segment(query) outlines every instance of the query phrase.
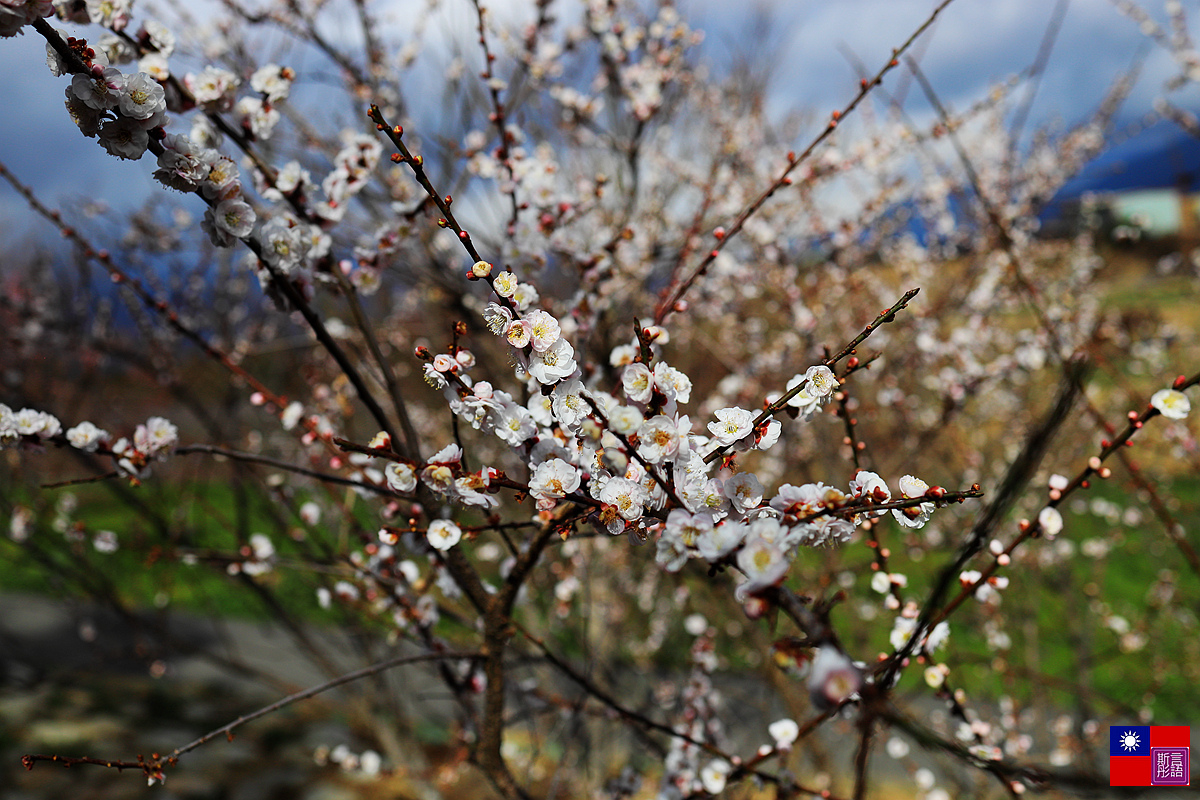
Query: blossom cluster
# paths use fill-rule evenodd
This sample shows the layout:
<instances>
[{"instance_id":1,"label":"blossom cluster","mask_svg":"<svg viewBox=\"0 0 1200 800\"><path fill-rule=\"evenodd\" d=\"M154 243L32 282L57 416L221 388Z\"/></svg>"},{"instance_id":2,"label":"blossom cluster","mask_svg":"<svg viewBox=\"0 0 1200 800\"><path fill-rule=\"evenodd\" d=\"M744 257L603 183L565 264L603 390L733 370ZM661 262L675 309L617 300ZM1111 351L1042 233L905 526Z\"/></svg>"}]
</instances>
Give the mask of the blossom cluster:
<instances>
[{"instance_id":1,"label":"blossom cluster","mask_svg":"<svg viewBox=\"0 0 1200 800\"><path fill-rule=\"evenodd\" d=\"M101 452L112 457L120 473L133 479L146 477L149 462L166 458L178 443L178 428L165 418L156 416L137 426L132 438L123 437L113 440L110 433L89 421L84 421L64 431L59 418L46 412L28 408L16 411L0 402L0 450L23 445L39 445L48 443L65 444L87 453Z\"/></svg>"},{"instance_id":2,"label":"blossom cluster","mask_svg":"<svg viewBox=\"0 0 1200 800\"><path fill-rule=\"evenodd\" d=\"M469 372L476 358L465 348L424 358L427 381L443 391L452 412L476 429L491 433L519 452L530 469L528 488L543 515L566 501L594 506L593 522L611 534L657 535L657 561L673 573L691 558L736 565L747 579L738 589L742 599L782 581L799 548L848 542L857 523L884 512L869 507L891 501L891 490L877 474L860 469L846 492L822 483L780 486L774 497L765 497L765 488L752 472L717 471L715 455L769 450L779 439L782 426L776 418L737 407L718 409L705 436L679 408L690 401L692 381L659 357L650 366L640 359L637 342L615 348L609 362L622 368L618 393L586 385L565 332L572 328L544 310L491 302L483 314L491 331L506 340L528 399L523 403L487 381L473 381ZM492 507L497 502L482 490L489 486L489 467L464 475L455 470L462 453L453 444L434 457L419 474L426 487L470 505ZM840 382L827 365L815 365L789 380L786 404L809 421L832 396ZM921 527L936 505L932 500L891 510L904 527ZM387 469L389 486L398 491L413 491L418 478L417 467L393 463ZM512 272L495 274L493 285L501 300L512 299L520 285ZM908 474L898 483L903 499L924 498L931 487ZM644 334L661 344L670 338L664 329L646 329ZM444 538L434 544L444 550Z\"/></svg>"},{"instance_id":3,"label":"blossom cluster","mask_svg":"<svg viewBox=\"0 0 1200 800\"><path fill-rule=\"evenodd\" d=\"M49 16L55 12L51 0L3 0L0 4L0 38L7 38L17 35L24 26L30 24L35 20Z\"/></svg>"}]
</instances>

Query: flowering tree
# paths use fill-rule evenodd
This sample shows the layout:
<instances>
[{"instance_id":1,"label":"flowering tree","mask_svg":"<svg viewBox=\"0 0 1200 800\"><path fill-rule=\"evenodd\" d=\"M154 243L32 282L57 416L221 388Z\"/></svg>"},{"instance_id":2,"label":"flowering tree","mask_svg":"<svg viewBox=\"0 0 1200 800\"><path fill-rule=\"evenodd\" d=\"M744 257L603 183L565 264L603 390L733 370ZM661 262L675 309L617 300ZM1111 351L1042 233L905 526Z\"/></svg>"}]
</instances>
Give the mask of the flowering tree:
<instances>
[{"instance_id":1,"label":"flowering tree","mask_svg":"<svg viewBox=\"0 0 1200 800\"><path fill-rule=\"evenodd\" d=\"M46 302L48 288L31 273L5 313L40 322L14 337L17 357L61 337L110 359L121 352L175 393L191 422L155 415L126 425L104 397L85 413L30 394L0 407L0 437L14 470L43 489L5 492L11 544L46 563L88 541L97 573L121 546L215 573L264 602L306 647L303 619L320 608L389 649L351 672L317 646L308 650L330 679L180 747L147 757L29 753L24 761L134 768L158 783L199 746L283 705L381 673L428 664L455 702L454 743L501 797L545 795L532 769L540 742L554 741L579 781L603 771L594 749L556 738L554 718L598 716L605 737L623 729L639 747L588 791L690 798L770 784L779 795L866 796L884 751L908 767L926 797L975 775L1004 792L1108 785L1095 754L1102 718L1169 713L1152 675L1131 694L1097 701L1089 676L1063 688L1069 700L1033 702L1050 673L1018 666L1017 648L1039 654L1037 609L1051 596L1090 633L1115 631L1121 656L1139 672L1158 611L1193 596L1200 563L1159 480L1126 456L1135 435L1171 444L1150 461L1196 464L1187 391L1200 377L1164 377L1195 335L1103 305L1107 254L1086 231L1068 242L1035 237L1040 207L1100 147L1128 83L1119 80L1093 120L1058 137L1039 133L1025 152L1008 141L1011 83L961 114L946 109L908 51L950 2L906 32L831 116L770 120L744 74L713 80L692 53L701 38L670 4L530 2L524 26L504 27L479 2L429 3L471 12L471 42L422 53L423 21L398 37L368 3L222 3L218 17L200 24L181 5L141 19L128 2L0 2L0 35L40 34L78 130L177 194L136 217L138 235L104 248L51 212L6 168L3 174L118 286L137 337L92 310L81 319ZM81 468L125 499L130 531L157 513L132 499L158 481L188 479L185 457L219 461L218 481L262 487L273 530L238 513L233 546L215 547L165 523L151 539L100 528L53 497ZM1073 543L1063 510L1117 470L1140 493L1121 517L1175 546L1148 597L1101 599L1084 585L1127 544L1122 531ZM716 687L724 675L758 670L775 683L782 713L737 720ZM906 69L938 114L922 128L882 95L888 74ZM847 730L853 758L822 767L818 731ZM286 368L258 354L288 336L304 343ZM420 775L382 731L386 769ZM653 701L630 700L616 676L636 670ZM937 753L942 774L909 759L910 742ZM229 387L222 414L209 407L215 367ZM332 70L348 102L342 115L322 83ZM286 602L289 580L305 585L305 601ZM997 685L998 707L971 699ZM437 80L440 109L421 94Z\"/></svg>"}]
</instances>

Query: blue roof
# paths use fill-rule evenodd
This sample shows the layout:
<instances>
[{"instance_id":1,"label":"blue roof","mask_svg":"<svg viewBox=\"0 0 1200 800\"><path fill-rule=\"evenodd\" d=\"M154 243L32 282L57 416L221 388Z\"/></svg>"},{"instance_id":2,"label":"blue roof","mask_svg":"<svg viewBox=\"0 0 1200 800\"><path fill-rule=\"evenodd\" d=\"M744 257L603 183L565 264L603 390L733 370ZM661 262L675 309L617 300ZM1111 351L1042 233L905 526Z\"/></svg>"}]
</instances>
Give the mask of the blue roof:
<instances>
[{"instance_id":1,"label":"blue roof","mask_svg":"<svg viewBox=\"0 0 1200 800\"><path fill-rule=\"evenodd\" d=\"M1157 188L1171 188L1194 192L1200 191L1200 140L1185 132L1173 122L1164 121L1157 123L1136 136L1114 146L1088 164L1079 175L1064 185L1055 196L1052 203L1072 200L1087 192L1111 192Z\"/></svg>"}]
</instances>

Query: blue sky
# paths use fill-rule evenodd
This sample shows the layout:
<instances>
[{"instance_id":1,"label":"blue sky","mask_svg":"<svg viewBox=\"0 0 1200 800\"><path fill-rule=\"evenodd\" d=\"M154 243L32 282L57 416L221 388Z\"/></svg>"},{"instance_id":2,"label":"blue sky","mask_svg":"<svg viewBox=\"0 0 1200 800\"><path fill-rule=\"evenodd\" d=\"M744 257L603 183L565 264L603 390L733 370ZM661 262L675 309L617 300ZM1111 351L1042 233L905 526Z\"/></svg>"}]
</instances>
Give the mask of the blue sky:
<instances>
[{"instance_id":1,"label":"blue sky","mask_svg":"<svg viewBox=\"0 0 1200 800\"><path fill-rule=\"evenodd\" d=\"M873 69L926 18L933 4L928 0L801 0L795 2L680 0L682 14L707 33L701 56L719 64L736 54L767 53L778 69L770 85L772 109L815 108L825 113L844 104L854 91L857 77L845 54L852 53ZM100 197L123 203L138 202L154 190L152 161L120 162L77 133L61 105L67 80L53 77L45 67L42 37L30 33L0 42L0 64L11 77L4 115L0 116L0 158L52 204L63 208L79 198ZM1175 68L1168 54L1148 40L1107 0L1072 0L1033 110L1031 126L1057 118L1073 123L1092 111L1115 76L1130 65L1140 49L1147 53L1144 70L1123 116L1130 121L1149 110ZM1029 66L1056 4L1048 0L956 0L943 14L923 44L922 67L947 105L960 110L984 95L988 87ZM35 221L9 186L0 184L0 212L10 240L49 230ZM398 24L426 6L426 0L376 0ZM521 21L531 16L529 0L495 0L490 4L496 16ZM467 0L443 0L445 20L470 21ZM919 121L931 114L915 87L908 92L912 115ZM570 1L558 3L563 22L580 19ZM774 20L766 29L754 29L755 12ZM1196 107L1196 93L1176 95L1183 107ZM1160 2L1146 7L1155 18L1164 18ZM885 83L888 89L896 87L898 71ZM451 25L430 25L433 36Z\"/></svg>"}]
</instances>

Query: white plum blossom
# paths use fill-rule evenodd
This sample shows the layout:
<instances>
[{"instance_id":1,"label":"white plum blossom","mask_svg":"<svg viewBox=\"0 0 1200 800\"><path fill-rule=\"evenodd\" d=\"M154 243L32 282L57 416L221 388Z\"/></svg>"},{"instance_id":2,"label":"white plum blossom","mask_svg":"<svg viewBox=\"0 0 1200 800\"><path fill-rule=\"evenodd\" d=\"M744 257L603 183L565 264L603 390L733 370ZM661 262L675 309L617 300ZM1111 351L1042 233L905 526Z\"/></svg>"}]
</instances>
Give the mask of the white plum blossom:
<instances>
[{"instance_id":1,"label":"white plum blossom","mask_svg":"<svg viewBox=\"0 0 1200 800\"><path fill-rule=\"evenodd\" d=\"M517 276L513 273L506 270L495 275L493 279L493 287L498 296L507 298L512 297L516 290L518 282Z\"/></svg>"},{"instance_id":2,"label":"white plum blossom","mask_svg":"<svg viewBox=\"0 0 1200 800\"><path fill-rule=\"evenodd\" d=\"M712 532L714 525L711 515L702 512L694 514L684 509L676 508L669 513L664 528L663 537L677 540L688 548L695 548L700 540Z\"/></svg>"},{"instance_id":3,"label":"white plum blossom","mask_svg":"<svg viewBox=\"0 0 1200 800\"><path fill-rule=\"evenodd\" d=\"M823 365L813 365L806 370L805 377L808 381L806 389L810 396L815 397L819 403L830 398L839 385L838 379L828 367Z\"/></svg>"},{"instance_id":4,"label":"white plum blossom","mask_svg":"<svg viewBox=\"0 0 1200 800\"><path fill-rule=\"evenodd\" d=\"M178 428L167 419L155 416L148 419L144 424L137 427L134 436L134 445L137 450L148 456L167 452L178 443Z\"/></svg>"},{"instance_id":5,"label":"white plum blossom","mask_svg":"<svg viewBox=\"0 0 1200 800\"><path fill-rule=\"evenodd\" d=\"M116 31L120 31L127 25L131 18L132 8L132 0L86 0L86 6L89 18L91 22Z\"/></svg>"},{"instance_id":6,"label":"white plum blossom","mask_svg":"<svg viewBox=\"0 0 1200 800\"><path fill-rule=\"evenodd\" d=\"M111 110L117 107L121 91L123 79L121 72L114 67L105 67L98 76L94 74L77 74L72 77L70 89L74 96L88 108L99 111Z\"/></svg>"},{"instance_id":7,"label":"white plum blossom","mask_svg":"<svg viewBox=\"0 0 1200 800\"><path fill-rule=\"evenodd\" d=\"M261 141L270 138L275 126L281 120L281 115L278 110L264 103L262 99L251 97L243 97L237 103L234 110L239 118L242 128L249 133L252 139Z\"/></svg>"},{"instance_id":8,"label":"white plum blossom","mask_svg":"<svg viewBox=\"0 0 1200 800\"><path fill-rule=\"evenodd\" d=\"M496 335L501 335L506 332L512 320L512 315L511 310L493 302L488 304L484 310L483 315L486 324L490 332Z\"/></svg>"},{"instance_id":9,"label":"white plum blossom","mask_svg":"<svg viewBox=\"0 0 1200 800\"><path fill-rule=\"evenodd\" d=\"M203 196L210 200L220 200L232 197L239 197L241 193L241 186L239 180L239 171L232 159L219 153L213 149L204 149L202 157L209 170L201 186Z\"/></svg>"},{"instance_id":10,"label":"white plum blossom","mask_svg":"<svg viewBox=\"0 0 1200 800\"><path fill-rule=\"evenodd\" d=\"M818 482L797 486L786 484L780 486L776 497L771 500L771 507L791 517L803 520L812 516L792 531L799 543L811 546L819 546L830 541L841 543L849 540L854 531L854 525L851 521L824 513L828 508L842 505L849 499L839 489Z\"/></svg>"},{"instance_id":11,"label":"white plum blossom","mask_svg":"<svg viewBox=\"0 0 1200 800\"><path fill-rule=\"evenodd\" d=\"M164 84L171 76L169 63L166 57L159 53L149 52L140 57L137 63L138 71L145 73L154 80Z\"/></svg>"},{"instance_id":12,"label":"white plum blossom","mask_svg":"<svg viewBox=\"0 0 1200 800\"><path fill-rule=\"evenodd\" d=\"M1043 532L1048 539L1054 538L1057 534L1061 532L1064 526L1063 518L1060 512L1054 506L1045 506L1038 515L1038 521Z\"/></svg>"},{"instance_id":13,"label":"white plum blossom","mask_svg":"<svg viewBox=\"0 0 1200 800\"><path fill-rule=\"evenodd\" d=\"M536 425L548 428L554 424L555 418L553 410L554 397L545 395L538 392L532 393L525 405ZM562 387L571 382L556 384L555 393Z\"/></svg>"},{"instance_id":14,"label":"white plum blossom","mask_svg":"<svg viewBox=\"0 0 1200 800\"><path fill-rule=\"evenodd\" d=\"M558 383L554 388L550 398L550 405L553 416L566 430L574 430L589 413L591 409L584 396L584 385L578 378Z\"/></svg>"},{"instance_id":15,"label":"white plum blossom","mask_svg":"<svg viewBox=\"0 0 1200 800\"><path fill-rule=\"evenodd\" d=\"M191 93L196 103L209 111L223 112L229 110L232 106L235 92L240 82L237 76L227 70L209 65L199 74L189 73L184 76L184 84Z\"/></svg>"},{"instance_id":16,"label":"white plum blossom","mask_svg":"<svg viewBox=\"0 0 1200 800\"><path fill-rule=\"evenodd\" d=\"M312 184L311 174L298 162L292 159L277 172L274 188L280 195L278 199L282 199L282 195L290 193Z\"/></svg>"},{"instance_id":17,"label":"white plum blossom","mask_svg":"<svg viewBox=\"0 0 1200 800\"><path fill-rule=\"evenodd\" d=\"M930 651L934 651L942 647L948 640L950 633L949 622L943 621L935 625L927 636L924 644L926 649Z\"/></svg>"},{"instance_id":18,"label":"white plum blossom","mask_svg":"<svg viewBox=\"0 0 1200 800\"><path fill-rule=\"evenodd\" d=\"M865 470L859 470L849 484L850 492L853 497L876 503L886 503L891 500L891 493L889 488L879 475L873 472ZM874 517L882 515L885 511L879 510L863 512L862 517Z\"/></svg>"},{"instance_id":19,"label":"white plum blossom","mask_svg":"<svg viewBox=\"0 0 1200 800\"><path fill-rule=\"evenodd\" d=\"M740 602L749 595L775 585L782 581L788 572L789 564L782 549L777 545L762 538L753 538L738 552L737 561L738 566L745 574L748 580L737 587L736 595Z\"/></svg>"},{"instance_id":20,"label":"white plum blossom","mask_svg":"<svg viewBox=\"0 0 1200 800\"><path fill-rule=\"evenodd\" d=\"M725 481L722 488L726 496L737 511L743 513L758 506L763 498L763 485L753 473L744 472L734 475Z\"/></svg>"},{"instance_id":21,"label":"white plum blossom","mask_svg":"<svg viewBox=\"0 0 1200 800\"><path fill-rule=\"evenodd\" d=\"M531 353L528 368L529 373L540 383L546 385L555 383L559 380L568 377L577 370L577 366L574 356L574 350L570 343L564 338L559 338L544 352L535 351Z\"/></svg>"},{"instance_id":22,"label":"white plum blossom","mask_svg":"<svg viewBox=\"0 0 1200 800\"><path fill-rule=\"evenodd\" d=\"M889 574L883 571L877 571L872 576L870 584L872 590L882 594L887 593L891 590L892 583L890 579Z\"/></svg>"},{"instance_id":23,"label":"white plum blossom","mask_svg":"<svg viewBox=\"0 0 1200 800\"><path fill-rule=\"evenodd\" d=\"M597 499L608 505L614 506L621 517L629 522L639 519L643 514L644 506L648 499L644 490L640 484L627 478L613 477L606 482Z\"/></svg>"},{"instance_id":24,"label":"white plum blossom","mask_svg":"<svg viewBox=\"0 0 1200 800\"><path fill-rule=\"evenodd\" d=\"M165 25L155 20L148 20L143 23L142 28L145 41L161 56L165 58L170 56L174 51L176 44L176 38L173 32Z\"/></svg>"},{"instance_id":25,"label":"white plum blossom","mask_svg":"<svg viewBox=\"0 0 1200 800\"><path fill-rule=\"evenodd\" d=\"M321 506L311 500L302 504L298 511L298 515L303 522L308 525L313 526L317 525L320 521L322 514Z\"/></svg>"},{"instance_id":26,"label":"white plum blossom","mask_svg":"<svg viewBox=\"0 0 1200 800\"><path fill-rule=\"evenodd\" d=\"M781 434L782 426L778 420L772 418L759 425L755 430L755 434L753 438L753 443L754 449L761 450L767 450L777 442Z\"/></svg>"},{"instance_id":27,"label":"white plum blossom","mask_svg":"<svg viewBox=\"0 0 1200 800\"><path fill-rule=\"evenodd\" d=\"M165 111L166 105L164 89L159 83L143 72L137 72L123 77L119 84L118 105L121 114L134 119L153 122Z\"/></svg>"},{"instance_id":28,"label":"white plum blossom","mask_svg":"<svg viewBox=\"0 0 1200 800\"><path fill-rule=\"evenodd\" d=\"M277 216L265 223L261 228L260 235L262 246L262 258L269 264L277 268L286 275L301 264L306 248L306 242L299 224L283 216Z\"/></svg>"},{"instance_id":29,"label":"white plum blossom","mask_svg":"<svg viewBox=\"0 0 1200 800\"><path fill-rule=\"evenodd\" d=\"M167 134L162 141L163 151L158 157L159 169L154 172L154 177L169 188L185 192L192 192L205 180L209 173L209 166L203 157L205 151L185 136L176 134Z\"/></svg>"},{"instance_id":30,"label":"white plum blossom","mask_svg":"<svg viewBox=\"0 0 1200 800\"><path fill-rule=\"evenodd\" d=\"M692 385L690 378L685 374L662 361L658 361L655 365L653 372L654 376L654 385L660 389L669 399L681 404L687 404L690 400Z\"/></svg>"},{"instance_id":31,"label":"white plum blossom","mask_svg":"<svg viewBox=\"0 0 1200 800\"><path fill-rule=\"evenodd\" d=\"M862 673L846 655L832 645L827 644L818 648L811 665L807 686L811 698L815 706L823 711L834 708L853 696L862 686Z\"/></svg>"},{"instance_id":32,"label":"white plum blossom","mask_svg":"<svg viewBox=\"0 0 1200 800\"><path fill-rule=\"evenodd\" d=\"M723 558L736 549L745 541L747 534L747 526L740 521L725 521L698 535L696 542L696 547L701 557L712 563ZM700 512L706 517L708 512Z\"/></svg>"},{"instance_id":33,"label":"white plum blossom","mask_svg":"<svg viewBox=\"0 0 1200 800\"><path fill-rule=\"evenodd\" d=\"M304 414L304 407L299 401L292 401L283 411L280 417L281 426L286 430L293 430L300 422Z\"/></svg>"},{"instance_id":34,"label":"white plum blossom","mask_svg":"<svg viewBox=\"0 0 1200 800\"><path fill-rule=\"evenodd\" d=\"M783 718L768 725L768 732L774 743L775 749L786 750L798 739L800 731L799 725L793 720L789 718Z\"/></svg>"},{"instance_id":35,"label":"white plum blossom","mask_svg":"<svg viewBox=\"0 0 1200 800\"><path fill-rule=\"evenodd\" d=\"M656 464L673 457L679 449L681 436L678 422L664 415L658 415L645 421L638 429L638 454L647 461Z\"/></svg>"},{"instance_id":36,"label":"white plum blossom","mask_svg":"<svg viewBox=\"0 0 1200 800\"><path fill-rule=\"evenodd\" d=\"M102 121L98 136L99 143L112 155L126 160L139 160L149 145L149 134L136 121L126 117L119 117Z\"/></svg>"},{"instance_id":37,"label":"white plum blossom","mask_svg":"<svg viewBox=\"0 0 1200 800\"><path fill-rule=\"evenodd\" d=\"M24 26L32 23L37 19L54 15L54 5L48 0L6 0L0 3L0 38L12 37L18 34Z\"/></svg>"},{"instance_id":38,"label":"white plum blossom","mask_svg":"<svg viewBox=\"0 0 1200 800\"><path fill-rule=\"evenodd\" d=\"M724 446L733 444L747 435L751 433L754 413L736 406L718 410L714 413L718 421L707 424L708 429L720 445Z\"/></svg>"},{"instance_id":39,"label":"white plum blossom","mask_svg":"<svg viewBox=\"0 0 1200 800\"><path fill-rule=\"evenodd\" d=\"M96 137L99 133L101 124L105 120L104 111L94 109L85 104L75 93L72 87L68 86L65 91L66 95L65 105L71 119L77 125L84 136L90 138Z\"/></svg>"},{"instance_id":40,"label":"white plum blossom","mask_svg":"<svg viewBox=\"0 0 1200 800\"><path fill-rule=\"evenodd\" d=\"M517 284L511 299L517 304L518 310L524 311L539 301L540 296L536 289L533 285L521 282Z\"/></svg>"},{"instance_id":41,"label":"white plum blossom","mask_svg":"<svg viewBox=\"0 0 1200 800\"><path fill-rule=\"evenodd\" d=\"M892 509L892 515L901 525L911 528L922 528L927 521L935 508L935 503L927 502L914 507L899 509ZM923 497L930 487L925 481L910 475L905 475L900 479L899 484L901 495L904 499L913 499Z\"/></svg>"},{"instance_id":42,"label":"white plum blossom","mask_svg":"<svg viewBox=\"0 0 1200 800\"><path fill-rule=\"evenodd\" d=\"M651 398L654 385L652 374L646 364L639 362L634 362L626 366L622 374L622 385L624 393L631 401L639 403L648 403Z\"/></svg>"},{"instance_id":43,"label":"white plum blossom","mask_svg":"<svg viewBox=\"0 0 1200 800\"><path fill-rule=\"evenodd\" d=\"M448 382L432 363L426 363L423 367L423 375L425 382L434 388L439 390L444 389L448 386Z\"/></svg>"},{"instance_id":44,"label":"white plum blossom","mask_svg":"<svg viewBox=\"0 0 1200 800\"><path fill-rule=\"evenodd\" d=\"M1157 392L1151 397L1150 404L1165 417L1178 420L1186 418L1190 411L1190 403L1188 398L1183 392L1173 389L1164 389Z\"/></svg>"},{"instance_id":45,"label":"white plum blossom","mask_svg":"<svg viewBox=\"0 0 1200 800\"><path fill-rule=\"evenodd\" d=\"M215 226L234 237L241 238L248 236L252 232L256 217L253 208L240 197L233 197L220 202L211 210Z\"/></svg>"},{"instance_id":46,"label":"white plum blossom","mask_svg":"<svg viewBox=\"0 0 1200 800\"><path fill-rule=\"evenodd\" d=\"M491 468L485 467L476 472L468 473L455 480L455 490L457 494L457 499L465 505L491 509L499 505L499 500L491 493L487 491L492 479L498 473Z\"/></svg>"},{"instance_id":47,"label":"white plum blossom","mask_svg":"<svg viewBox=\"0 0 1200 800\"><path fill-rule=\"evenodd\" d=\"M537 427L530 412L523 406L510 402L504 402L494 413L494 431L497 436L512 446L517 446L536 435Z\"/></svg>"},{"instance_id":48,"label":"white plum blossom","mask_svg":"<svg viewBox=\"0 0 1200 800\"><path fill-rule=\"evenodd\" d=\"M453 521L446 519L438 519L431 522L427 531L427 539L432 547L440 551L448 550L458 543L462 537L462 531Z\"/></svg>"},{"instance_id":49,"label":"white plum blossom","mask_svg":"<svg viewBox=\"0 0 1200 800\"><path fill-rule=\"evenodd\" d=\"M614 347L609 356L609 364L613 367L621 367L626 366L634 362L637 357L639 352L637 346L632 344L623 344Z\"/></svg>"},{"instance_id":50,"label":"white plum blossom","mask_svg":"<svg viewBox=\"0 0 1200 800\"><path fill-rule=\"evenodd\" d=\"M96 452L100 442L109 438L109 433L99 428L89 421L83 421L66 432L67 439L72 446L86 452Z\"/></svg>"},{"instance_id":51,"label":"white plum blossom","mask_svg":"<svg viewBox=\"0 0 1200 800\"><path fill-rule=\"evenodd\" d=\"M288 97L292 82L295 76L291 69L272 64L267 64L254 72L250 80L250 85L253 90L262 94L273 103L281 101Z\"/></svg>"},{"instance_id":52,"label":"white plum blossom","mask_svg":"<svg viewBox=\"0 0 1200 800\"><path fill-rule=\"evenodd\" d=\"M900 616L895 619L892 631L889 636L889 640L894 650L899 651L907 644L912 637L915 631L917 623L917 619Z\"/></svg>"},{"instance_id":53,"label":"white plum blossom","mask_svg":"<svg viewBox=\"0 0 1200 800\"><path fill-rule=\"evenodd\" d=\"M700 781L705 791L713 795L719 795L725 788L728 776L732 771L732 766L726 761L722 759L718 759L708 762L700 771Z\"/></svg>"},{"instance_id":54,"label":"white plum blossom","mask_svg":"<svg viewBox=\"0 0 1200 800\"><path fill-rule=\"evenodd\" d=\"M101 530L96 532L92 542L94 549L98 552L106 554L110 554L117 551L118 547L118 539L115 532L108 530Z\"/></svg>"},{"instance_id":55,"label":"white plum blossom","mask_svg":"<svg viewBox=\"0 0 1200 800\"><path fill-rule=\"evenodd\" d=\"M518 319L510 322L505 332L505 336L510 346L516 349L523 349L530 343L532 336L532 327L528 321L523 319Z\"/></svg>"},{"instance_id":56,"label":"white plum blossom","mask_svg":"<svg viewBox=\"0 0 1200 800\"><path fill-rule=\"evenodd\" d=\"M938 689L944 684L948 671L944 665L935 665L927 667L924 671L924 679L927 685L934 689Z\"/></svg>"},{"instance_id":57,"label":"white plum blossom","mask_svg":"<svg viewBox=\"0 0 1200 800\"><path fill-rule=\"evenodd\" d=\"M789 391L799 384L804 384L797 394L787 400L788 405L799 410L803 420L811 419L820 409L822 404L827 401L838 384L836 377L829 368L822 365L817 365L809 368L804 375L797 374L790 379L787 385Z\"/></svg>"},{"instance_id":58,"label":"white plum blossom","mask_svg":"<svg viewBox=\"0 0 1200 800\"><path fill-rule=\"evenodd\" d=\"M530 333L530 341L535 352L545 352L559 340L561 333L559 322L551 315L539 309L531 312L526 319L529 325Z\"/></svg>"},{"instance_id":59,"label":"white plum blossom","mask_svg":"<svg viewBox=\"0 0 1200 800\"><path fill-rule=\"evenodd\" d=\"M644 421L644 416L640 410L633 406L621 405L609 410L609 423L612 430L617 433L627 436L637 431Z\"/></svg>"},{"instance_id":60,"label":"white plum blossom","mask_svg":"<svg viewBox=\"0 0 1200 800\"><path fill-rule=\"evenodd\" d=\"M252 576L265 574L272 569L272 562L276 553L275 548L270 538L260 532L251 535L249 542L251 554L251 559L242 563L241 568L244 573Z\"/></svg>"},{"instance_id":61,"label":"white plum blossom","mask_svg":"<svg viewBox=\"0 0 1200 800\"><path fill-rule=\"evenodd\" d=\"M17 435L36 436L40 438L47 438L57 435L62 429L60 421L51 414L33 409L25 408L13 413L6 405L0 408L0 424Z\"/></svg>"},{"instance_id":62,"label":"white plum blossom","mask_svg":"<svg viewBox=\"0 0 1200 800\"><path fill-rule=\"evenodd\" d=\"M406 462L392 462L387 465L384 470L385 479L389 488L396 492L407 493L414 491L417 485L417 474L414 466Z\"/></svg>"},{"instance_id":63,"label":"white plum blossom","mask_svg":"<svg viewBox=\"0 0 1200 800\"><path fill-rule=\"evenodd\" d=\"M530 493L540 501L549 501L549 505L552 509L555 500L562 498L578 489L581 481L581 475L576 467L560 458L554 458L538 465L529 483Z\"/></svg>"}]
</instances>

